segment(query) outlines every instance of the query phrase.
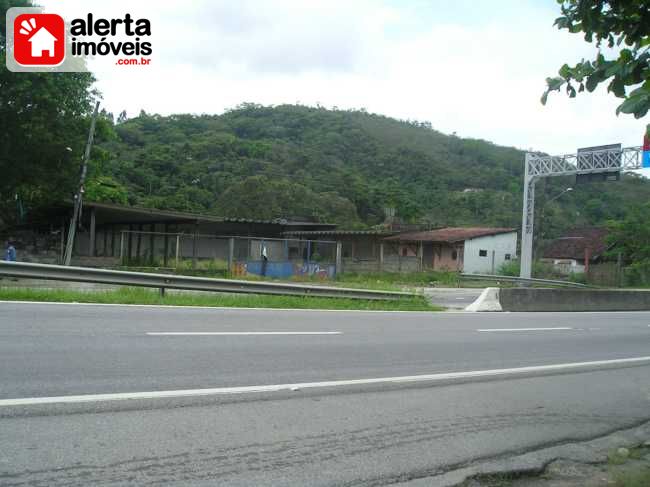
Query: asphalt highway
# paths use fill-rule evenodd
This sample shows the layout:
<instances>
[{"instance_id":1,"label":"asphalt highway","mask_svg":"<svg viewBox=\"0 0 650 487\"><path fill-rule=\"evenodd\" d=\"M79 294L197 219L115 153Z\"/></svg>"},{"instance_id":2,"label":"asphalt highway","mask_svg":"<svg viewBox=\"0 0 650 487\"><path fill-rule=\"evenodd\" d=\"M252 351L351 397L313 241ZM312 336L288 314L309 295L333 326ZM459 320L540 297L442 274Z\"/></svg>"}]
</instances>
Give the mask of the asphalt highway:
<instances>
[{"instance_id":1,"label":"asphalt highway","mask_svg":"<svg viewBox=\"0 0 650 487\"><path fill-rule=\"evenodd\" d=\"M0 486L29 485L390 485L429 477L435 486L435 475L483 459L524 452L545 445L593 437L650 420L650 313L423 313L254 310L0 303ZM448 373L463 373L443 382L436 381ZM483 377L484 371L497 369L500 375ZM266 386L291 385L277 390ZM572 369L566 364L584 364Z\"/></svg>"}]
</instances>

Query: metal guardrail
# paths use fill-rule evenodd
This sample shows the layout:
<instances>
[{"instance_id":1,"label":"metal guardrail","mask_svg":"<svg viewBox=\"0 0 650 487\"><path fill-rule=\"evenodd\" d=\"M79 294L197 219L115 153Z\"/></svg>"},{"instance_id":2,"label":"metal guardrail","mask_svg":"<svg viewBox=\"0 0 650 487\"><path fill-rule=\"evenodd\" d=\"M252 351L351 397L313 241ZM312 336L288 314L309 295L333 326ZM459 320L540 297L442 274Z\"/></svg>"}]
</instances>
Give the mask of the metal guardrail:
<instances>
[{"instance_id":1,"label":"metal guardrail","mask_svg":"<svg viewBox=\"0 0 650 487\"><path fill-rule=\"evenodd\" d=\"M277 295L287 295L374 300L394 300L415 295L406 292L384 291L282 283L275 283L198 277L122 271L115 270L30 263L0 261L0 276L64 281L98 283L117 285L159 288L163 294L165 289L176 289L234 293Z\"/></svg>"},{"instance_id":2,"label":"metal guardrail","mask_svg":"<svg viewBox=\"0 0 650 487\"><path fill-rule=\"evenodd\" d=\"M531 278L524 278L513 276L490 275L486 274L460 274L460 278L468 280L489 280L509 282L516 282L534 284L546 284L561 287L590 288L590 286L583 284L565 281L543 279Z\"/></svg>"}]
</instances>

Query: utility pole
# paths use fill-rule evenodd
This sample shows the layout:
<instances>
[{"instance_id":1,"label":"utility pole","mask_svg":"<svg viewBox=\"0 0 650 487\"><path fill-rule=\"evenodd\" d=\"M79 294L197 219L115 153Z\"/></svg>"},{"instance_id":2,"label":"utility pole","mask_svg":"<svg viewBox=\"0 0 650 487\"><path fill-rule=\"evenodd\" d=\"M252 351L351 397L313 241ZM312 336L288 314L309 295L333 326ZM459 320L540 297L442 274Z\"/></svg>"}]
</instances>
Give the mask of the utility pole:
<instances>
[{"instance_id":1,"label":"utility pole","mask_svg":"<svg viewBox=\"0 0 650 487\"><path fill-rule=\"evenodd\" d=\"M87 171L87 167L94 136L97 115L100 103L96 102L94 112L92 117L86 146L83 158L79 186L74 201L73 215L70 221L63 264L69 267L71 260L77 225L80 215L82 204L83 195L85 191L84 187Z\"/></svg>"}]
</instances>

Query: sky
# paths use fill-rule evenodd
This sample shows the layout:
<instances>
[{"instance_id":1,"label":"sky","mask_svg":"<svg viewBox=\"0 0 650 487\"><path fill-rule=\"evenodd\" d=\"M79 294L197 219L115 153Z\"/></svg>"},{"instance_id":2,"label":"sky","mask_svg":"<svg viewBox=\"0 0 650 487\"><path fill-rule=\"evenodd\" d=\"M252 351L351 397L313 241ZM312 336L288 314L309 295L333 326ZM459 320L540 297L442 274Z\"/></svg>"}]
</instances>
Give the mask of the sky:
<instances>
[{"instance_id":1,"label":"sky","mask_svg":"<svg viewBox=\"0 0 650 487\"><path fill-rule=\"evenodd\" d=\"M143 111L165 115L176 113L219 114L244 102L277 105L286 103L365 110L400 119L430 121L434 129L445 133L488 140L498 144L559 154L575 152L576 148L620 142L625 146L640 146L646 123L627 115L615 116L620 101L603 88L570 100L565 94L553 93L545 107L539 101L545 87L545 77L554 76L564 62L571 64L595 57L596 49L579 35L560 31L552 25L560 10L555 0L216 0L156 1L40 0L45 10L62 14L68 20L91 12L96 16L122 19L127 11L134 18L148 18L151 23L153 52L151 66L120 66L98 59L89 60L89 68L95 73L103 107L116 115L125 109L129 118Z\"/></svg>"}]
</instances>

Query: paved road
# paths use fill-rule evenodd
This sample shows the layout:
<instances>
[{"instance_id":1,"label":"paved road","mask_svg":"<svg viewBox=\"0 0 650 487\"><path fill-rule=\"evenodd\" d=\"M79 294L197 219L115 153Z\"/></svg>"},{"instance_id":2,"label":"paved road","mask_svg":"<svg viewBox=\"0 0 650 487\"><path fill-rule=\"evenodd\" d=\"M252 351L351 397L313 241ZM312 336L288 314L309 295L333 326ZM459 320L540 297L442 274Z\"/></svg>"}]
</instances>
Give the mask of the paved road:
<instances>
[{"instance_id":1,"label":"paved road","mask_svg":"<svg viewBox=\"0 0 650 487\"><path fill-rule=\"evenodd\" d=\"M650 365L529 377L509 376L483 383L468 379L459 383L434 387L431 382L366 384L273 392L82 402L89 394L131 393L362 379L621 359L650 355L650 313L448 314L229 310L0 303L0 485L386 485L429 477L474 461L564 441L589 438L650 419ZM2 405L4 400L81 395L67 404ZM173 335L168 333L225 333L229 334Z\"/></svg>"}]
</instances>

